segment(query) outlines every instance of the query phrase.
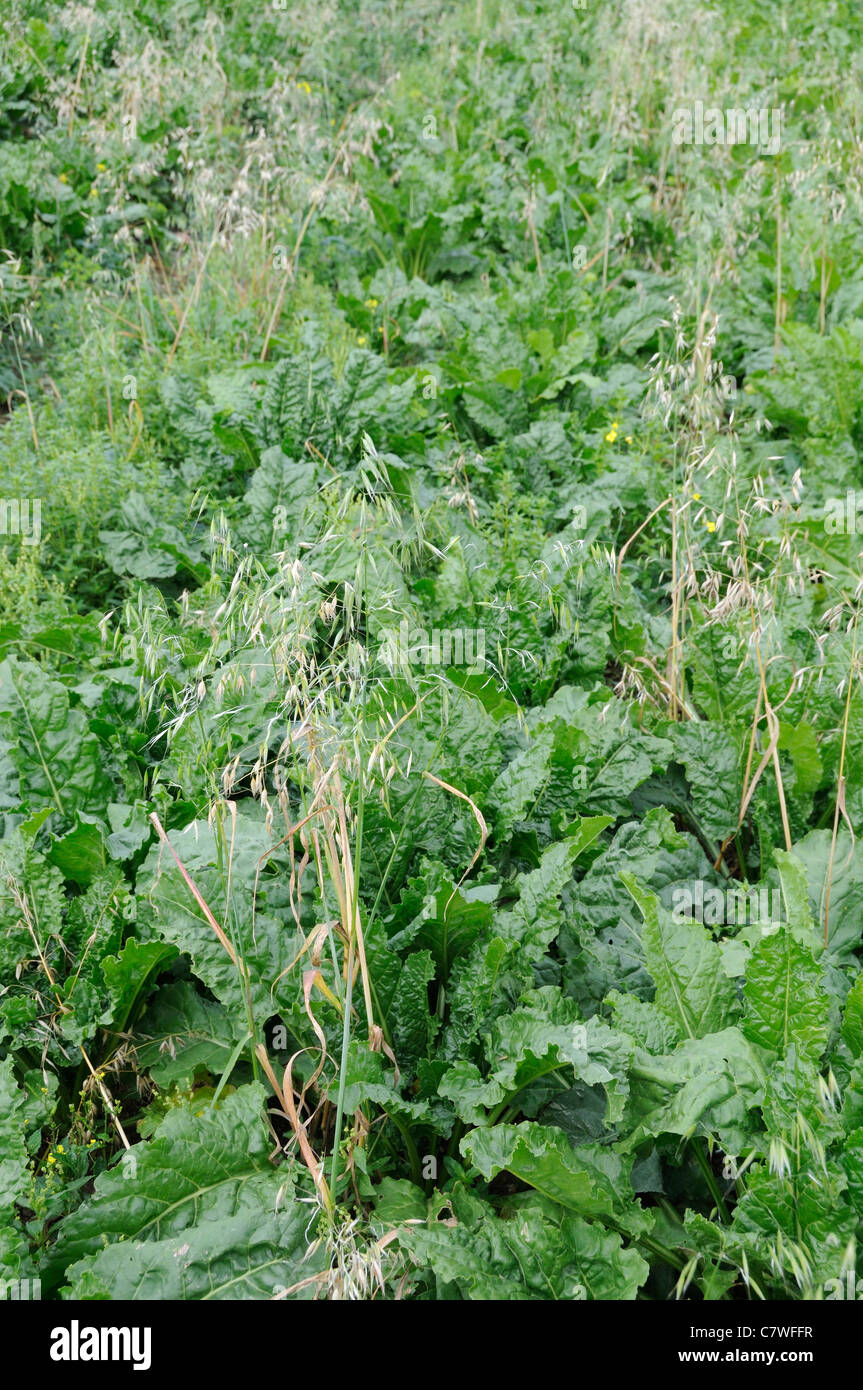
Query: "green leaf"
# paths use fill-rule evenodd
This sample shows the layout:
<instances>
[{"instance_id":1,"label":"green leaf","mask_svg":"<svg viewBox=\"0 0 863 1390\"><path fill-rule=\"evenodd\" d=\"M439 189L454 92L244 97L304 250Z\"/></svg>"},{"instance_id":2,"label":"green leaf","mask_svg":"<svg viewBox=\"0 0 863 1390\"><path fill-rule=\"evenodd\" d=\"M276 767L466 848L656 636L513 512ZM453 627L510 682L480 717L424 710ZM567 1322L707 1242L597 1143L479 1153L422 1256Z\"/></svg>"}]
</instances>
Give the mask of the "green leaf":
<instances>
[{"instance_id":1,"label":"green leaf","mask_svg":"<svg viewBox=\"0 0 863 1390\"><path fill-rule=\"evenodd\" d=\"M421 1189L407 1179L395 1179L385 1176L374 1190L375 1216L385 1226L400 1225L408 1221L424 1221L427 1215L427 1200Z\"/></svg>"},{"instance_id":2,"label":"green leaf","mask_svg":"<svg viewBox=\"0 0 863 1390\"><path fill-rule=\"evenodd\" d=\"M507 1093L506 1088L494 1079L485 1079L479 1069L474 1063L461 1059L448 1068L438 1083L438 1094L453 1101L458 1116L465 1124L480 1125L487 1121L486 1111L501 1102Z\"/></svg>"},{"instance_id":3,"label":"green leaf","mask_svg":"<svg viewBox=\"0 0 863 1390\"><path fill-rule=\"evenodd\" d=\"M766 1079L764 1068L754 1048L737 1028L728 1028L703 1038L687 1039L666 1055L653 1055L639 1048L635 1051L630 1072L630 1093L624 1123L625 1136L617 1144L622 1152L635 1152L646 1138L670 1134L688 1137L694 1134L721 1134L728 1151L741 1152L754 1130L748 1114L763 1101Z\"/></svg>"},{"instance_id":4,"label":"green leaf","mask_svg":"<svg viewBox=\"0 0 863 1390\"><path fill-rule=\"evenodd\" d=\"M28 1096L16 1083L12 1058L0 1061L0 1272L5 1277L16 1277L30 1266L26 1240L17 1216L15 1203L24 1203L29 1199L30 1179L26 1134L28 1114Z\"/></svg>"},{"instance_id":5,"label":"green leaf","mask_svg":"<svg viewBox=\"0 0 863 1390\"><path fill-rule=\"evenodd\" d=\"M107 808L111 832L107 839L107 851L114 860L126 861L135 854L147 843L153 831L146 802L136 801L132 806L125 803L109 802Z\"/></svg>"},{"instance_id":6,"label":"green leaf","mask_svg":"<svg viewBox=\"0 0 863 1390\"><path fill-rule=\"evenodd\" d=\"M98 740L89 730L87 719L80 710L71 708L69 694L63 685L49 676L38 664L11 657L0 663L0 739L10 739L10 757L18 773L21 799L35 810L50 801L63 816L71 816L76 809L100 809L110 797L112 787L103 769L104 753Z\"/></svg>"},{"instance_id":7,"label":"green leaf","mask_svg":"<svg viewBox=\"0 0 863 1390\"><path fill-rule=\"evenodd\" d=\"M558 901L560 895L572 875L572 867L576 859L614 820L609 816L596 816L580 819L563 840L555 842L544 851L539 867L519 876L516 882L520 897L514 908L498 915L495 926L496 933L505 941L517 942L532 959L540 956L557 934L562 922Z\"/></svg>"},{"instance_id":8,"label":"green leaf","mask_svg":"<svg viewBox=\"0 0 863 1390\"><path fill-rule=\"evenodd\" d=\"M802 869L808 890L809 912L814 922L809 938L814 946L823 941L828 879L830 887L828 924L829 954L842 964L851 961L863 938L863 846L858 842L853 845L846 829L842 827L836 840L835 853L831 853L832 833L828 829L812 831L793 845L793 857ZM798 925L804 922L803 906L799 901L799 889L792 886L793 869L783 883L783 894L797 901ZM784 861L784 852L778 850L775 856L780 866Z\"/></svg>"},{"instance_id":9,"label":"green leaf","mask_svg":"<svg viewBox=\"0 0 863 1390\"><path fill-rule=\"evenodd\" d=\"M736 993L733 981L726 977L719 948L705 928L695 921L677 921L662 905L656 895L642 889L633 875L621 872L620 877L637 904L644 918L642 938L647 968L656 985L655 1003L671 1018L682 1037L697 1038L721 1029L737 1011Z\"/></svg>"},{"instance_id":10,"label":"green leaf","mask_svg":"<svg viewBox=\"0 0 863 1390\"><path fill-rule=\"evenodd\" d=\"M863 1057L863 974L859 974L846 999L844 1016L842 1026L842 1036L855 1058Z\"/></svg>"},{"instance_id":11,"label":"green leaf","mask_svg":"<svg viewBox=\"0 0 863 1390\"><path fill-rule=\"evenodd\" d=\"M0 1065L0 1205L1 1219L6 1219L13 1204L25 1196L29 1187L28 1156L25 1138L25 1109L27 1105L27 1096L18 1086L15 1079L12 1058L6 1058Z\"/></svg>"},{"instance_id":12,"label":"green leaf","mask_svg":"<svg viewBox=\"0 0 863 1390\"><path fill-rule=\"evenodd\" d=\"M236 1040L234 1018L223 1006L206 998L191 983L180 981L161 986L149 1007L135 1027L135 1051L139 1067L150 1075L157 1086L166 1087L191 1081L199 1068L221 1077Z\"/></svg>"},{"instance_id":13,"label":"green leaf","mask_svg":"<svg viewBox=\"0 0 863 1390\"><path fill-rule=\"evenodd\" d=\"M248 972L250 998L255 1022L260 1026L275 1013L289 968L296 955L296 931L267 909L270 894L278 889L280 881L258 874L259 858L274 846L260 817L238 814L235 833L214 830L206 821L197 821L170 836L175 851ZM196 974L222 1003L248 1025L246 991L241 973L220 940L167 849L154 844L137 875L138 919L146 928L191 957ZM250 907L255 902L254 921Z\"/></svg>"},{"instance_id":14,"label":"green leaf","mask_svg":"<svg viewBox=\"0 0 863 1390\"><path fill-rule=\"evenodd\" d=\"M822 972L809 947L797 940L788 927L782 926L778 932L762 939L752 952L748 962L744 987L745 1013L742 1028L747 1037L767 1050L783 1055L793 1043L801 1057L817 1062L825 1047L828 1033L829 997L822 984Z\"/></svg>"},{"instance_id":15,"label":"green leaf","mask_svg":"<svg viewBox=\"0 0 863 1390\"><path fill-rule=\"evenodd\" d=\"M806 868L795 855L776 849L774 855L778 867L786 921L789 931L806 944L813 943L813 924L809 900Z\"/></svg>"},{"instance_id":16,"label":"green leaf","mask_svg":"<svg viewBox=\"0 0 863 1390\"><path fill-rule=\"evenodd\" d=\"M420 1265L430 1268L438 1280L439 1297L452 1297L451 1288L466 1300L522 1301L535 1300L633 1299L648 1275L648 1266L636 1251L625 1248L619 1235L534 1197L512 1204L512 1212L498 1216L482 1202L469 1203L457 1193L454 1205L460 1217L454 1224L430 1221L426 1227L409 1229L400 1234L400 1243Z\"/></svg>"},{"instance_id":17,"label":"green leaf","mask_svg":"<svg viewBox=\"0 0 863 1390\"><path fill-rule=\"evenodd\" d=\"M494 936L489 942L477 941L469 955L457 960L447 983L449 1016L439 1050L440 1055L452 1059L463 1058L490 1020L509 1007L512 997L518 997L533 979L531 964L522 958L517 945L509 944Z\"/></svg>"},{"instance_id":18,"label":"green leaf","mask_svg":"<svg viewBox=\"0 0 863 1390\"><path fill-rule=\"evenodd\" d=\"M720 845L737 827L742 790L741 771L743 736L734 726L719 726L696 721L670 724L667 735L672 741L675 757L684 767L696 816L699 824L713 843Z\"/></svg>"},{"instance_id":19,"label":"green leaf","mask_svg":"<svg viewBox=\"0 0 863 1390\"><path fill-rule=\"evenodd\" d=\"M121 1033L127 1028L133 1009L147 982L175 957L176 953L173 947L159 941L142 942L130 937L125 943L118 956L106 956L101 963L102 972L108 989L110 1001L108 1021Z\"/></svg>"},{"instance_id":20,"label":"green leaf","mask_svg":"<svg viewBox=\"0 0 863 1390\"><path fill-rule=\"evenodd\" d=\"M279 1192L278 1184L271 1180L269 1192L260 1191L258 1204L231 1216L206 1220L167 1239L138 1242L129 1239L112 1245L98 1255L76 1262L69 1268L63 1296L70 1299L233 1301L268 1300L319 1272L325 1263L322 1250L312 1251L307 1243L308 1209L288 1200L276 1208ZM314 1282L290 1295L294 1300L307 1300L316 1296Z\"/></svg>"},{"instance_id":21,"label":"green leaf","mask_svg":"<svg viewBox=\"0 0 863 1390\"><path fill-rule=\"evenodd\" d=\"M443 864L426 861L422 875L411 879L399 905L388 925L388 931L395 924L402 924L401 929L390 935L387 944L390 951L402 951L406 948L425 948L431 955L442 978L446 980L455 959L466 954L480 935L493 921L492 903L497 895L496 885L468 885L458 889Z\"/></svg>"},{"instance_id":22,"label":"green leaf","mask_svg":"<svg viewBox=\"0 0 863 1390\"><path fill-rule=\"evenodd\" d=\"M121 500L119 510L125 526L121 529L101 530L99 534L107 562L116 574L145 580L171 578L181 567L203 581L206 573L200 548L189 541L177 527L156 516L144 494L134 491Z\"/></svg>"},{"instance_id":23,"label":"green leaf","mask_svg":"<svg viewBox=\"0 0 863 1390\"><path fill-rule=\"evenodd\" d=\"M352 1114L363 1103L370 1101L380 1106L391 1116L408 1120L424 1117L426 1107L422 1104L406 1101L396 1089L394 1075L386 1067L381 1053L371 1051L366 1044L351 1040L345 1074L344 1108L346 1114ZM339 1090L339 1078L335 1077L328 1089L328 1097L334 1103Z\"/></svg>"},{"instance_id":24,"label":"green leaf","mask_svg":"<svg viewBox=\"0 0 863 1390\"><path fill-rule=\"evenodd\" d=\"M521 819L529 805L534 801L547 776L554 739L553 730L544 730L532 738L526 749L520 750L499 774L490 788L488 795L490 803L496 807L494 822L494 835L497 842L505 840L511 833L517 820Z\"/></svg>"},{"instance_id":25,"label":"green leaf","mask_svg":"<svg viewBox=\"0 0 863 1390\"><path fill-rule=\"evenodd\" d=\"M573 1147L562 1130L532 1122L525 1122L519 1125L501 1125L471 1131L461 1142L461 1150L488 1182L504 1169L552 1201L587 1218L604 1218L633 1235L649 1231L653 1218L636 1200L630 1184L631 1161L603 1146L592 1144Z\"/></svg>"},{"instance_id":26,"label":"green leaf","mask_svg":"<svg viewBox=\"0 0 863 1390\"><path fill-rule=\"evenodd\" d=\"M427 985L435 978L435 968L430 951L416 951L410 955L400 975L390 1014L392 1025L395 1054L401 1071L413 1076L418 1061L427 1057L431 1045L440 1028L440 1021L430 1013Z\"/></svg>"},{"instance_id":27,"label":"green leaf","mask_svg":"<svg viewBox=\"0 0 863 1390\"><path fill-rule=\"evenodd\" d=\"M619 870L629 871L657 892L669 889L676 881L702 876L708 869L702 852L693 840L678 833L668 810L660 806L649 810L642 821L630 821L619 828L612 841L579 882L567 914L567 920L556 945L565 962L564 975L566 991L578 1000L585 1014L595 1012L611 988L618 988L645 999L653 987L644 965L641 914L619 876Z\"/></svg>"},{"instance_id":28,"label":"green leaf","mask_svg":"<svg viewBox=\"0 0 863 1390\"><path fill-rule=\"evenodd\" d=\"M183 1107L170 1111L153 1140L134 1145L113 1168L97 1177L93 1196L61 1221L48 1261L49 1278L57 1283L64 1269L77 1262L76 1280L91 1270L94 1279L103 1279L106 1268L132 1290L145 1278L152 1257L163 1272L168 1241L175 1251L189 1239L190 1232L206 1224L212 1234L242 1212L252 1233L263 1215L275 1211L276 1199L285 1178L268 1161L273 1144L263 1121L264 1089L257 1083L237 1089L215 1105L197 1111ZM202 1235L189 1259L206 1263L207 1237ZM129 1257L128 1264L116 1251L118 1241Z\"/></svg>"},{"instance_id":29,"label":"green leaf","mask_svg":"<svg viewBox=\"0 0 863 1390\"><path fill-rule=\"evenodd\" d=\"M59 868L65 879L87 886L98 872L105 867L106 859L106 849L103 829L97 818L76 810L75 816L76 826L62 837L54 838L47 856L48 860Z\"/></svg>"}]
</instances>

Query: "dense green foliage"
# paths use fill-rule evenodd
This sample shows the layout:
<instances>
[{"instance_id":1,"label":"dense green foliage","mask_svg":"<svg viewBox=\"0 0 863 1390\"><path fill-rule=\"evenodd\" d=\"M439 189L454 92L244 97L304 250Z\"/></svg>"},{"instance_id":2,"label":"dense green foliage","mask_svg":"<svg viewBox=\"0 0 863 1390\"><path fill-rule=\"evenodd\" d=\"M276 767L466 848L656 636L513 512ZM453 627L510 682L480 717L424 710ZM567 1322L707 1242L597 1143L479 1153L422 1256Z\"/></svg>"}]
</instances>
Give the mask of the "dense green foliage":
<instances>
[{"instance_id":1,"label":"dense green foliage","mask_svg":"<svg viewBox=\"0 0 863 1390\"><path fill-rule=\"evenodd\" d=\"M860 135L863 11L841 0L720 6L489 0L232 5L225 0L101 0L65 6L10 0L0 57L0 388L8 406L0 434L0 1185L0 1278L41 1280L43 1298L819 1299L863 1266L863 760L856 493L863 484L863 238ZM782 110L781 146L674 144L672 111L692 105Z\"/></svg>"}]
</instances>

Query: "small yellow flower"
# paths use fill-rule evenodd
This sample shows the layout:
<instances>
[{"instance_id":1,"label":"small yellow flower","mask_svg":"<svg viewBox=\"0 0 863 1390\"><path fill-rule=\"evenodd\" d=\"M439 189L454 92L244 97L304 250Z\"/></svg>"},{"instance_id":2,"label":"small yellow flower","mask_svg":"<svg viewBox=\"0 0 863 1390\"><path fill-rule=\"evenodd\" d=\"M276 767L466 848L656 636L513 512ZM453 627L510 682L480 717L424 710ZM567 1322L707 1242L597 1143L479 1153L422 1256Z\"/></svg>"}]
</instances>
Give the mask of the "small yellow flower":
<instances>
[{"instance_id":1,"label":"small yellow flower","mask_svg":"<svg viewBox=\"0 0 863 1390\"><path fill-rule=\"evenodd\" d=\"M628 435L626 436L625 437L625 442L630 445L633 443L633 437Z\"/></svg>"},{"instance_id":2,"label":"small yellow flower","mask_svg":"<svg viewBox=\"0 0 863 1390\"><path fill-rule=\"evenodd\" d=\"M105 172L107 169L107 165L101 161L97 166L98 172Z\"/></svg>"},{"instance_id":3,"label":"small yellow flower","mask_svg":"<svg viewBox=\"0 0 863 1390\"><path fill-rule=\"evenodd\" d=\"M64 1146L61 1144L57 1144L57 1154L64 1154L65 1152Z\"/></svg>"},{"instance_id":4,"label":"small yellow flower","mask_svg":"<svg viewBox=\"0 0 863 1390\"><path fill-rule=\"evenodd\" d=\"M298 90L303 90L309 96L313 93L310 85L307 81L303 80L298 83L297 86Z\"/></svg>"},{"instance_id":5,"label":"small yellow flower","mask_svg":"<svg viewBox=\"0 0 863 1390\"><path fill-rule=\"evenodd\" d=\"M701 501L701 494L697 492L693 492L693 499L697 501Z\"/></svg>"},{"instance_id":6,"label":"small yellow flower","mask_svg":"<svg viewBox=\"0 0 863 1390\"><path fill-rule=\"evenodd\" d=\"M613 443L617 437L617 433L616 429L612 428L605 436L606 442Z\"/></svg>"},{"instance_id":7,"label":"small yellow flower","mask_svg":"<svg viewBox=\"0 0 863 1390\"><path fill-rule=\"evenodd\" d=\"M52 1155L48 1155L47 1162L50 1166L56 1164L56 1158Z\"/></svg>"},{"instance_id":8,"label":"small yellow flower","mask_svg":"<svg viewBox=\"0 0 863 1390\"><path fill-rule=\"evenodd\" d=\"M98 197L98 191L95 186L92 186L89 191L89 197L94 198Z\"/></svg>"},{"instance_id":9,"label":"small yellow flower","mask_svg":"<svg viewBox=\"0 0 863 1390\"><path fill-rule=\"evenodd\" d=\"M367 341L365 335L360 335L357 340L359 346L364 347Z\"/></svg>"},{"instance_id":10,"label":"small yellow flower","mask_svg":"<svg viewBox=\"0 0 863 1390\"><path fill-rule=\"evenodd\" d=\"M64 173L59 174L59 180L64 184L68 183L68 176Z\"/></svg>"},{"instance_id":11,"label":"small yellow flower","mask_svg":"<svg viewBox=\"0 0 863 1390\"><path fill-rule=\"evenodd\" d=\"M715 532L716 528L716 522L707 520L705 523L708 532Z\"/></svg>"},{"instance_id":12,"label":"small yellow flower","mask_svg":"<svg viewBox=\"0 0 863 1390\"><path fill-rule=\"evenodd\" d=\"M365 301L365 307L370 309L374 309L378 307L379 302L376 298L372 297Z\"/></svg>"}]
</instances>

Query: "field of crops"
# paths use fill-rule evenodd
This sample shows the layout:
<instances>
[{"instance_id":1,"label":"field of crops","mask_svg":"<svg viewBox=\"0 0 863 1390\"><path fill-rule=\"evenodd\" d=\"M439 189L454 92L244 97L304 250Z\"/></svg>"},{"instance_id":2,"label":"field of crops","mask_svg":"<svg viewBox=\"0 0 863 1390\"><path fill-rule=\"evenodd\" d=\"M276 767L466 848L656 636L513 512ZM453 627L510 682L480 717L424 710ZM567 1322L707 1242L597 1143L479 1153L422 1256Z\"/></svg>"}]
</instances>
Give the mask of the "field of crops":
<instances>
[{"instance_id":1,"label":"field of crops","mask_svg":"<svg viewBox=\"0 0 863 1390\"><path fill-rule=\"evenodd\" d=\"M679 0L134 0L5 0L0 53L0 1281L6 1297L62 1300L827 1301L863 1297L863 638L859 516L863 524L863 8L853 0Z\"/></svg>"}]
</instances>

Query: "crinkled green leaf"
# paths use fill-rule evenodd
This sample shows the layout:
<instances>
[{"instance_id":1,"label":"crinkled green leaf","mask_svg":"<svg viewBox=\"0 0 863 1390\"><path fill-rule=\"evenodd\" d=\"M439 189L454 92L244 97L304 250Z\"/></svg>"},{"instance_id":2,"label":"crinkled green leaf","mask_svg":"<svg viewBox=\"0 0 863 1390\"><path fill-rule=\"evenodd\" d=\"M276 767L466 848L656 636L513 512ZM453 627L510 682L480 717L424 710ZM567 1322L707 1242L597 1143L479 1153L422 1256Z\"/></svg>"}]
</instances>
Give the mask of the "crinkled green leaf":
<instances>
[{"instance_id":1,"label":"crinkled green leaf","mask_svg":"<svg viewBox=\"0 0 863 1390\"><path fill-rule=\"evenodd\" d=\"M369 1101L380 1106L391 1115L410 1120L423 1116L426 1108L423 1104L406 1101L396 1089L394 1074L387 1067L381 1053L371 1051L365 1043L351 1041L344 1080L344 1105L346 1114L353 1113L363 1103ZM339 1089L340 1079L336 1076L328 1090L329 1097L334 1103Z\"/></svg>"},{"instance_id":2,"label":"crinkled green leaf","mask_svg":"<svg viewBox=\"0 0 863 1390\"><path fill-rule=\"evenodd\" d=\"M152 1076L157 1085L164 1086L190 1080L200 1068L220 1077L237 1041L235 1020L231 1013L219 1004L206 998L191 983L180 981L162 986L135 1028L135 1051L138 1065Z\"/></svg>"},{"instance_id":3,"label":"crinkled green leaf","mask_svg":"<svg viewBox=\"0 0 863 1390\"><path fill-rule=\"evenodd\" d=\"M140 1258L124 1277L131 1280L147 1267L149 1242L175 1239L175 1248L183 1244L184 1233L205 1222L214 1226L243 1212L254 1220L274 1205L281 1178L268 1159L273 1145L263 1119L264 1090L258 1083L244 1087L199 1111L185 1107L170 1112L151 1141L134 1145L113 1168L97 1177L94 1193L60 1223L48 1266L55 1280L63 1269L87 1256L97 1259L103 1247L119 1241L137 1243Z\"/></svg>"},{"instance_id":4,"label":"crinkled green leaf","mask_svg":"<svg viewBox=\"0 0 863 1390\"><path fill-rule=\"evenodd\" d=\"M517 877L519 899L513 908L496 916L495 933L506 941L518 942L533 959L544 951L560 930L561 920L558 898L571 877L573 864L578 857L602 832L614 820L609 815L583 818L567 836L544 851L539 867Z\"/></svg>"},{"instance_id":5,"label":"crinkled green leaf","mask_svg":"<svg viewBox=\"0 0 863 1390\"><path fill-rule=\"evenodd\" d=\"M702 1037L723 1028L737 1013L736 993L733 982L725 975L720 950L704 927L695 921L676 921L655 895L642 889L633 875L623 872L620 876L644 916L643 939L646 966L656 985L655 1002L675 1024L681 1037Z\"/></svg>"},{"instance_id":6,"label":"crinkled green leaf","mask_svg":"<svg viewBox=\"0 0 863 1390\"><path fill-rule=\"evenodd\" d=\"M650 1229L652 1218L636 1201L629 1182L631 1161L600 1145L572 1146L563 1131L531 1122L518 1125L500 1125L471 1131L461 1142L461 1150L489 1181L504 1169L553 1201L585 1217L608 1218L616 1225L632 1234L643 1233Z\"/></svg>"},{"instance_id":7,"label":"crinkled green leaf","mask_svg":"<svg viewBox=\"0 0 863 1390\"><path fill-rule=\"evenodd\" d=\"M415 951L408 958L401 973L390 1013L395 1054L401 1070L412 1076L418 1060L426 1058L440 1027L439 1019L433 1016L429 1007L428 986L435 977L435 968L430 951Z\"/></svg>"},{"instance_id":8,"label":"crinkled green leaf","mask_svg":"<svg viewBox=\"0 0 863 1390\"><path fill-rule=\"evenodd\" d=\"M748 1115L763 1100L766 1077L760 1058L738 1028L728 1028L705 1037L683 1040L672 1053L657 1055L636 1049L630 1073L630 1094L625 1123L626 1135L618 1143L623 1152L635 1151L647 1137L674 1134L687 1137L696 1132L705 1134L724 1133L733 1151L741 1151L753 1125Z\"/></svg>"},{"instance_id":9,"label":"crinkled green leaf","mask_svg":"<svg viewBox=\"0 0 863 1390\"><path fill-rule=\"evenodd\" d=\"M80 709L71 708L68 690L34 662L9 657L0 664L0 738L10 739L10 757L19 778L21 800L35 810L50 801L64 817L71 817L76 808L99 810L111 796L113 788L104 770L104 752L97 738L90 732L87 719Z\"/></svg>"},{"instance_id":10,"label":"crinkled green leaf","mask_svg":"<svg viewBox=\"0 0 863 1390\"><path fill-rule=\"evenodd\" d=\"M441 1286L455 1288L464 1300L541 1300L632 1299L648 1275L648 1265L636 1251L625 1248L619 1235L568 1212L557 1212L533 1198L531 1202L514 1206L512 1214L497 1216L487 1207L452 1224L438 1221L402 1232L400 1242L420 1265L430 1266Z\"/></svg>"}]
</instances>

